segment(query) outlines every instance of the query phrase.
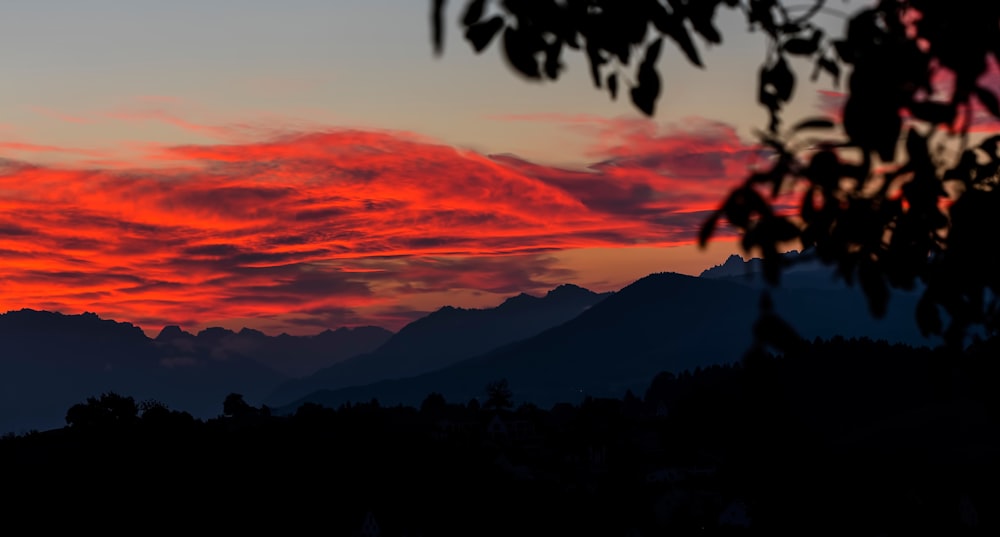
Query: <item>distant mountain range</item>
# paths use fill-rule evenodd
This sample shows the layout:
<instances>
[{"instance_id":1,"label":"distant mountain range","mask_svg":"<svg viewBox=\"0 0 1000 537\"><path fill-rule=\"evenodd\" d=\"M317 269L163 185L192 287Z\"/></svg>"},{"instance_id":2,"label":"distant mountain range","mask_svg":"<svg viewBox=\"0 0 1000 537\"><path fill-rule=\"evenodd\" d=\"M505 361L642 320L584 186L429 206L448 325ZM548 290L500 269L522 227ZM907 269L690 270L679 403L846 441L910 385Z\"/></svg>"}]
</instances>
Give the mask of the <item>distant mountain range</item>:
<instances>
[{"instance_id":1,"label":"distant mountain range","mask_svg":"<svg viewBox=\"0 0 1000 537\"><path fill-rule=\"evenodd\" d=\"M269 336L257 330L244 328L238 332L218 327L207 328L196 335L183 331L179 326L166 326L154 340L180 354L199 352L221 359L236 356L251 359L288 377L306 376L336 363L378 348L392 336L392 332L380 327L371 326L326 330L314 336L292 336L284 333L277 336Z\"/></svg>"},{"instance_id":2,"label":"distant mountain range","mask_svg":"<svg viewBox=\"0 0 1000 537\"><path fill-rule=\"evenodd\" d=\"M497 348L535 335L545 330L571 320L611 294L599 294L567 283L549 291L543 298L522 294L508 299L495 308L479 309L466 309L447 306L409 324L374 351L331 366L304 378L289 380L267 398L268 404L284 404L320 389L332 389L367 384L381 380L407 377L439 369Z\"/></svg>"},{"instance_id":3,"label":"distant mountain range","mask_svg":"<svg viewBox=\"0 0 1000 537\"><path fill-rule=\"evenodd\" d=\"M543 296L517 295L494 308L466 309L446 306L406 326L395 334L377 327L329 330L314 336L269 336L257 331L210 328L193 335L176 326L167 326L152 340L133 324L100 319L95 314L71 315L25 310L0 315L0 336L5 344L0 360L0 432L60 427L68 407L107 390L143 399L154 399L201 417L217 416L226 395L235 391L254 404L262 402L289 412L306 400L331 405L377 398L385 404L419 404L429 392L440 392L453 402L482 396L487 382L507 377L518 400L545 404L578 399L587 394L621 396L626 389L642 390L656 373L739 360L751 342L751 327L757 317L761 283L755 263L735 256L697 277L666 273L650 275L614 293L597 293L572 285L560 285ZM782 287L772 292L777 309L804 337L861 336L914 344L936 343L920 337L913 318L917 293L893 293L887 319L872 320L860 291L834 279L829 268L798 263L784 275Z\"/></svg>"},{"instance_id":4,"label":"distant mountain range","mask_svg":"<svg viewBox=\"0 0 1000 537\"><path fill-rule=\"evenodd\" d=\"M627 389L642 390L659 371L675 371L739 360L752 343L752 326L758 315L759 290L729 278L694 277L670 273L649 275L598 303L570 321L536 335L433 372L409 378L341 389L320 391L291 403L282 410L291 411L306 401L331 406L377 398L382 404L418 404L429 392L437 392L456 402L483 396L486 383L506 377L519 400L543 405L580 399L586 395L620 397ZM896 295L884 320L871 319L864 298L857 289L830 289L784 288L772 291L778 312L804 337L863 336L895 342L932 344L920 335L912 317L917 297L914 293Z\"/></svg>"},{"instance_id":5,"label":"distant mountain range","mask_svg":"<svg viewBox=\"0 0 1000 537\"><path fill-rule=\"evenodd\" d=\"M244 328L238 332L214 326L192 335L177 326L167 326L152 340L133 324L101 319L95 314L72 315L24 309L0 315L0 337L4 338L5 350L0 359L0 432L62 427L66 410L74 404L109 390L132 396L139 400L156 400L201 417L213 417L221 412L221 403L228 393L241 393L250 402L284 403L322 388L339 387L413 375L443 367L510 342L528 337L572 318L606 296L572 285L561 285L541 297L522 294L510 298L495 308L475 309L445 307L406 326L398 335L379 327L339 328L311 336L270 335ZM293 393L283 400L274 394Z\"/></svg>"},{"instance_id":6,"label":"distant mountain range","mask_svg":"<svg viewBox=\"0 0 1000 537\"><path fill-rule=\"evenodd\" d=\"M196 336L174 327L166 327L155 340L148 338L140 328L131 324L101 319L95 314L70 315L25 309L0 315L0 339L3 343L0 365L0 432L60 427L69 406L106 391L112 391L133 396L139 401L152 399L205 418L220 414L223 399L230 392L242 393L248 400L259 401L295 371L310 371L376 347L393 334L381 328L368 327L327 331L315 336L300 337L285 335L271 337L249 329L236 333L220 328L207 329Z\"/></svg>"},{"instance_id":7,"label":"distant mountain range","mask_svg":"<svg viewBox=\"0 0 1000 537\"><path fill-rule=\"evenodd\" d=\"M815 289L845 289L850 286L836 273L834 266L826 265L809 253L794 251L782 255L783 265L780 282L781 288L794 289L804 288ZM745 259L733 253L724 263L704 270L699 277L729 281L758 288L762 288L768 285L763 278L763 261L759 258Z\"/></svg>"}]
</instances>

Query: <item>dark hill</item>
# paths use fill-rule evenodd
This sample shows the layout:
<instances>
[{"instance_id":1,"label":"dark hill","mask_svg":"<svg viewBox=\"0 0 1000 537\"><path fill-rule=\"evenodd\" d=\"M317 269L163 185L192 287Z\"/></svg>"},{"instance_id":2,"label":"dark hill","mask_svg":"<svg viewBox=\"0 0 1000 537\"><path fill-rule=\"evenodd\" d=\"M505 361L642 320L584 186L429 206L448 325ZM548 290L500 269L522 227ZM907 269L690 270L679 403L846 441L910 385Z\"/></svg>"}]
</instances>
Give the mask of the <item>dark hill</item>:
<instances>
[{"instance_id":1,"label":"dark hill","mask_svg":"<svg viewBox=\"0 0 1000 537\"><path fill-rule=\"evenodd\" d=\"M574 285L562 285L550 291L543 298L522 294L509 298L497 307L485 309L466 309L447 306L407 325L375 351L334 365L305 378L288 381L267 399L270 404L283 404L320 389L333 389L370 383L385 379L402 378L442 368L513 342L530 337L572 319L609 295L599 294Z\"/></svg>"},{"instance_id":2,"label":"dark hill","mask_svg":"<svg viewBox=\"0 0 1000 537\"><path fill-rule=\"evenodd\" d=\"M0 433L63 426L66 409L90 396L110 391L132 395L138 400L155 399L175 408L184 408L199 416L213 416L219 413L224 395L234 391L258 399L285 377L244 357L221 361L199 352L181 352L173 348L165 348L145 336L141 329L131 324L102 319L95 314L69 315L44 311L20 310L0 315L0 337L4 343L0 362Z\"/></svg>"},{"instance_id":3,"label":"dark hill","mask_svg":"<svg viewBox=\"0 0 1000 537\"><path fill-rule=\"evenodd\" d=\"M721 280L666 273L647 276L602 301L573 320L525 340L495 350L438 371L410 378L335 391L318 392L289 406L289 411L305 400L335 406L347 401L366 401L376 397L384 404L417 404L431 391L443 393L449 400L460 401L482 396L486 383L501 378L508 378L518 400L547 405L563 401L575 401L586 395L620 397L627 389L641 390L656 373L738 361L751 343L751 328L758 314L759 291L751 287ZM869 315L862 295L856 290L781 289L773 292L777 310L806 337L863 336L892 341L927 343L919 334L912 318L916 299L913 294L896 296L885 320L873 320Z\"/></svg>"},{"instance_id":4,"label":"dark hill","mask_svg":"<svg viewBox=\"0 0 1000 537\"><path fill-rule=\"evenodd\" d=\"M155 340L147 337L140 328L131 324L103 319L92 313L73 315L24 309L0 315L0 341L4 342L0 356L0 433L62 427L67 408L109 390L132 396L139 401L153 399L201 417L214 417L221 412L223 399L231 392L241 393L250 401L258 402L288 377L267 366L268 362L282 364L285 369L322 360L324 364L376 347L392 334L380 328L368 327L327 331L315 336L299 337L285 335L273 337L249 329L237 333L221 328L208 329L194 336L175 326L165 327Z\"/></svg>"}]
</instances>

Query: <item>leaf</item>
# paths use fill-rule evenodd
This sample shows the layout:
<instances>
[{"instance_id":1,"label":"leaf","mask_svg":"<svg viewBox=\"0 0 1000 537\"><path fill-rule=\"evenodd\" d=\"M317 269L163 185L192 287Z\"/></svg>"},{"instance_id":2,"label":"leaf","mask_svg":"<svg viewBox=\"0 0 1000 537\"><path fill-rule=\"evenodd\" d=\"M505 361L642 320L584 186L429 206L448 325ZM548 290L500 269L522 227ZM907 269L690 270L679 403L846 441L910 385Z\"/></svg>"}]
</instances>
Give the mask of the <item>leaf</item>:
<instances>
[{"instance_id":1,"label":"leaf","mask_svg":"<svg viewBox=\"0 0 1000 537\"><path fill-rule=\"evenodd\" d=\"M688 31L683 23L683 19L675 14L668 13L664 7L657 2L658 8L654 8L655 10L652 15L652 19L655 27L665 35L669 36L679 46L686 56L689 62L698 67L703 67L703 64Z\"/></svg>"},{"instance_id":2,"label":"leaf","mask_svg":"<svg viewBox=\"0 0 1000 537\"><path fill-rule=\"evenodd\" d=\"M754 327L754 335L761 341L772 346L779 351L785 353L795 352L802 348L805 342L794 328L788 323L775 314L771 314L761 315Z\"/></svg>"},{"instance_id":3,"label":"leaf","mask_svg":"<svg viewBox=\"0 0 1000 537\"><path fill-rule=\"evenodd\" d=\"M839 86L841 73L840 68L836 61L822 56L817 62L817 66L831 75L834 80L835 86Z\"/></svg>"},{"instance_id":4,"label":"leaf","mask_svg":"<svg viewBox=\"0 0 1000 537\"><path fill-rule=\"evenodd\" d=\"M846 40L833 41L833 46L837 54L841 60L847 63L852 63L856 56L856 51L853 45Z\"/></svg>"},{"instance_id":5,"label":"leaf","mask_svg":"<svg viewBox=\"0 0 1000 537\"><path fill-rule=\"evenodd\" d=\"M778 113L781 108L783 102L787 102L791 98L795 85L795 78L783 56L779 57L777 61L769 67L762 68L759 75L758 102L768 108L770 118L769 129L772 133L776 132L780 121Z\"/></svg>"},{"instance_id":6,"label":"leaf","mask_svg":"<svg viewBox=\"0 0 1000 537\"><path fill-rule=\"evenodd\" d=\"M748 229L750 222L750 218L752 214L758 214L764 216L770 216L771 211L767 203L754 188L747 185L733 190L723 205L721 210L730 224L740 229Z\"/></svg>"},{"instance_id":7,"label":"leaf","mask_svg":"<svg viewBox=\"0 0 1000 537\"><path fill-rule=\"evenodd\" d=\"M763 252L762 265L763 275L766 282L773 286L780 285L781 265L781 258L775 247L772 237L768 237L768 242L760 244Z\"/></svg>"},{"instance_id":8,"label":"leaf","mask_svg":"<svg viewBox=\"0 0 1000 537\"><path fill-rule=\"evenodd\" d=\"M466 11L463 17L462 21L465 26L470 26L480 21L484 11L486 0L474 0L469 3Z\"/></svg>"},{"instance_id":9,"label":"leaf","mask_svg":"<svg viewBox=\"0 0 1000 537\"><path fill-rule=\"evenodd\" d=\"M784 51L790 54L806 56L814 54L818 48L818 42L810 39L798 38L792 38L785 42L782 47Z\"/></svg>"},{"instance_id":10,"label":"leaf","mask_svg":"<svg viewBox=\"0 0 1000 537\"><path fill-rule=\"evenodd\" d=\"M772 232L775 240L781 242L787 242L798 238L800 234L800 229L786 218L778 217L773 218L773 228Z\"/></svg>"},{"instance_id":11,"label":"leaf","mask_svg":"<svg viewBox=\"0 0 1000 537\"><path fill-rule=\"evenodd\" d=\"M716 228L720 217L722 216L722 212L718 210L712 213L709 217L702 225L699 231L698 238L698 243L700 248L705 248Z\"/></svg>"},{"instance_id":12,"label":"leaf","mask_svg":"<svg viewBox=\"0 0 1000 537\"><path fill-rule=\"evenodd\" d=\"M780 104L777 98L773 92L769 91L761 79L760 89L758 97L758 102L773 112L774 111L780 108Z\"/></svg>"},{"instance_id":13,"label":"leaf","mask_svg":"<svg viewBox=\"0 0 1000 537\"><path fill-rule=\"evenodd\" d=\"M803 120L792 127L792 131L796 132L807 129L829 129L835 126L834 122L828 119L822 118L810 118L812 119Z\"/></svg>"},{"instance_id":14,"label":"leaf","mask_svg":"<svg viewBox=\"0 0 1000 537\"><path fill-rule=\"evenodd\" d=\"M1000 147L1000 135L994 135L981 142L979 147L986 153L990 156L991 160L995 160L998 147Z\"/></svg>"},{"instance_id":15,"label":"leaf","mask_svg":"<svg viewBox=\"0 0 1000 537\"><path fill-rule=\"evenodd\" d=\"M563 65L560 60L560 56L562 49L562 42L558 40L554 43L547 47L544 65L544 69L546 74L550 79L554 80L558 78L559 71L562 69Z\"/></svg>"},{"instance_id":16,"label":"leaf","mask_svg":"<svg viewBox=\"0 0 1000 537\"><path fill-rule=\"evenodd\" d=\"M767 313L771 313L774 311L774 307L773 300L770 294L767 290L761 292L759 303L759 311Z\"/></svg>"},{"instance_id":17,"label":"leaf","mask_svg":"<svg viewBox=\"0 0 1000 537\"><path fill-rule=\"evenodd\" d=\"M839 181L844 174L843 168L837 155L834 151L827 149L823 149L812 156L808 165L802 173L811 183L820 187L828 193L837 190Z\"/></svg>"},{"instance_id":18,"label":"leaf","mask_svg":"<svg viewBox=\"0 0 1000 537\"><path fill-rule=\"evenodd\" d=\"M809 189L804 192L800 206L800 213L802 220L807 224L803 232L803 242L805 242L805 237L810 231L810 225L818 215L815 202L816 193L814 189Z\"/></svg>"},{"instance_id":19,"label":"leaf","mask_svg":"<svg viewBox=\"0 0 1000 537\"><path fill-rule=\"evenodd\" d=\"M639 85L634 87L630 90L630 94L633 104L649 117L655 115L655 102L659 93L659 82L654 82L650 79ZM652 76L658 79L658 75L654 73Z\"/></svg>"},{"instance_id":20,"label":"leaf","mask_svg":"<svg viewBox=\"0 0 1000 537\"><path fill-rule=\"evenodd\" d=\"M794 90L795 82L795 78L793 73L783 57L779 57L778 61L767 71L767 81L774 87L776 97L781 101L786 102L790 100Z\"/></svg>"},{"instance_id":21,"label":"leaf","mask_svg":"<svg viewBox=\"0 0 1000 537\"><path fill-rule=\"evenodd\" d=\"M614 100L617 98L618 84L617 73L613 73L607 77L606 83L610 94L612 99Z\"/></svg>"},{"instance_id":22,"label":"leaf","mask_svg":"<svg viewBox=\"0 0 1000 537\"><path fill-rule=\"evenodd\" d=\"M444 26L443 19L446 0L433 0L431 17L432 19L432 36L435 54L440 56L443 52L444 32Z\"/></svg>"},{"instance_id":23,"label":"leaf","mask_svg":"<svg viewBox=\"0 0 1000 537\"><path fill-rule=\"evenodd\" d=\"M530 37L520 30L517 30L511 27L507 27L504 32L504 46L507 58L513 68L526 77L533 79L541 79L541 74L535 53L539 50L531 46Z\"/></svg>"},{"instance_id":24,"label":"leaf","mask_svg":"<svg viewBox=\"0 0 1000 537\"><path fill-rule=\"evenodd\" d=\"M995 94L991 91L978 85L975 89L976 96L981 103L988 109L993 116L1000 118L1000 102Z\"/></svg>"},{"instance_id":25,"label":"leaf","mask_svg":"<svg viewBox=\"0 0 1000 537\"><path fill-rule=\"evenodd\" d=\"M752 0L749 2L750 12L748 16L751 23L759 23L762 28L772 37L777 37L778 31L778 26L774 19L774 15L771 10L777 4L772 0Z\"/></svg>"},{"instance_id":26,"label":"leaf","mask_svg":"<svg viewBox=\"0 0 1000 537\"><path fill-rule=\"evenodd\" d=\"M960 181L968 185L970 177L977 164L977 154L971 149L966 149L963 153L958 163L953 168L946 170L941 181Z\"/></svg>"},{"instance_id":27,"label":"leaf","mask_svg":"<svg viewBox=\"0 0 1000 537\"><path fill-rule=\"evenodd\" d=\"M601 89L601 75L600 70L601 66L607 62L601 53L600 49L590 40L587 41L586 50L589 61L591 74L593 82L596 88Z\"/></svg>"},{"instance_id":28,"label":"leaf","mask_svg":"<svg viewBox=\"0 0 1000 537\"><path fill-rule=\"evenodd\" d=\"M709 42L713 44L721 44L722 40L720 33L713 23L714 12L716 4L702 0L701 2L688 4L689 8L689 19L694 30Z\"/></svg>"},{"instance_id":29,"label":"leaf","mask_svg":"<svg viewBox=\"0 0 1000 537\"><path fill-rule=\"evenodd\" d=\"M925 101L912 103L907 107L914 117L928 122L935 125L941 124L948 125L952 124L955 118L957 110L955 106L950 103Z\"/></svg>"},{"instance_id":30,"label":"leaf","mask_svg":"<svg viewBox=\"0 0 1000 537\"><path fill-rule=\"evenodd\" d=\"M859 282L862 290L866 296L871 314L876 318L880 318L884 317L887 310L887 305L889 297L889 291L886 282L874 261L866 259L859 263L858 272Z\"/></svg>"},{"instance_id":31,"label":"leaf","mask_svg":"<svg viewBox=\"0 0 1000 537\"><path fill-rule=\"evenodd\" d=\"M476 53L480 53L486 49L495 36L504 26L504 22L502 17L498 15L486 21L477 23L469 26L466 31L465 36L468 41L472 44Z\"/></svg>"},{"instance_id":32,"label":"leaf","mask_svg":"<svg viewBox=\"0 0 1000 537\"><path fill-rule=\"evenodd\" d=\"M660 78L655 67L662 45L662 37L650 44L646 49L644 58L638 69L638 85L632 88L631 93L632 100L636 107L648 116L653 116L655 112L655 103L659 96L661 87Z\"/></svg>"},{"instance_id":33,"label":"leaf","mask_svg":"<svg viewBox=\"0 0 1000 537\"><path fill-rule=\"evenodd\" d=\"M922 335L926 337L932 334L940 334L942 330L942 321L937 307L925 291L917 304L916 309L916 315L918 327Z\"/></svg>"},{"instance_id":34,"label":"leaf","mask_svg":"<svg viewBox=\"0 0 1000 537\"><path fill-rule=\"evenodd\" d=\"M693 27L697 33L698 33L708 41L714 44L721 44L722 40L721 35L714 25L710 22L703 23L694 23Z\"/></svg>"},{"instance_id":35,"label":"leaf","mask_svg":"<svg viewBox=\"0 0 1000 537\"><path fill-rule=\"evenodd\" d=\"M648 46L645 52L645 54L642 64L648 67L652 67L658 59L662 46L662 39L657 39Z\"/></svg>"},{"instance_id":36,"label":"leaf","mask_svg":"<svg viewBox=\"0 0 1000 537\"><path fill-rule=\"evenodd\" d=\"M895 107L883 99L878 98L870 93L853 92L848 99L843 108L843 128L851 143L867 151L875 151L884 162L891 162L894 158L895 152L902 126L902 121ZM857 78L856 70L852 78Z\"/></svg>"},{"instance_id":37,"label":"leaf","mask_svg":"<svg viewBox=\"0 0 1000 537\"><path fill-rule=\"evenodd\" d=\"M792 34L800 32L803 30L801 23L791 21L786 23L785 23L780 26L780 31L785 34Z\"/></svg>"}]
</instances>

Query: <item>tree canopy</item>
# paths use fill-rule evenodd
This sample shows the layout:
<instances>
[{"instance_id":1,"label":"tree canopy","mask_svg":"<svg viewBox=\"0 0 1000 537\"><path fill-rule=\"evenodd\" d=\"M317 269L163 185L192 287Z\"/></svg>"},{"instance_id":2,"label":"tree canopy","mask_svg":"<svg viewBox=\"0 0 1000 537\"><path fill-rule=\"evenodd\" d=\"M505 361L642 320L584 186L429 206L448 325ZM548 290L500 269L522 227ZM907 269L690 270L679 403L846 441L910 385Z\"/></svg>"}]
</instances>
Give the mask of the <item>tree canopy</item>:
<instances>
[{"instance_id":1,"label":"tree canopy","mask_svg":"<svg viewBox=\"0 0 1000 537\"><path fill-rule=\"evenodd\" d=\"M506 379L502 379L488 383L486 388L487 400L483 407L488 409L499 410L507 409L513 407L513 393Z\"/></svg>"},{"instance_id":2,"label":"tree canopy","mask_svg":"<svg viewBox=\"0 0 1000 537\"><path fill-rule=\"evenodd\" d=\"M752 171L722 199L718 209L704 223L697 240L704 247L722 220L740 231L743 250L761 254L766 280L778 285L782 268L780 245L799 242L850 283L858 282L875 317L884 315L891 289L924 289L915 315L922 333L943 335L949 343L962 345L970 327L979 325L990 335L1000 329L1000 190L1000 122L990 133L989 122L1000 117L1000 97L984 80L1000 70L1000 3L979 1L887 0L865 3L846 19L843 35L828 35L813 19L829 7L825 0L792 3L778 0L465 0L460 24L465 38L478 54L498 38L512 71L533 80L557 80L564 69L562 54L578 52L587 57L594 86L617 98L626 83L631 103L645 116L653 116L663 91L657 64L666 40L693 66L704 67L699 43L723 44L723 36L714 21L720 8L742 11L750 31L763 33L769 45L760 65L758 91L751 99L769 112L769 124L757 134L771 157L765 168ZM811 80L825 79L845 93L839 118L815 117L786 128L781 114L801 76L792 59L809 60ZM432 0L433 43L438 54L444 49L446 0ZM778 200L795 199L792 210Z\"/></svg>"}]
</instances>

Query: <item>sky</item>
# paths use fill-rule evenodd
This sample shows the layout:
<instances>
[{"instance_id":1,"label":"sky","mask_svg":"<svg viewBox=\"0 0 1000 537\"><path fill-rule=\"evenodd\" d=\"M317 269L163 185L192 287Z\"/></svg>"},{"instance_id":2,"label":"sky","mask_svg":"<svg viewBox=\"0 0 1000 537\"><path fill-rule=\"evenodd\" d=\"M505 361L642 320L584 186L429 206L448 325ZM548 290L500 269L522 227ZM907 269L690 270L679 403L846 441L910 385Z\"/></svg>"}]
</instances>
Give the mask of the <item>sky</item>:
<instances>
[{"instance_id":1,"label":"sky","mask_svg":"<svg viewBox=\"0 0 1000 537\"><path fill-rule=\"evenodd\" d=\"M435 58L430 41L429 2L417 0L6 0L0 27L0 258L0 311L28 308L74 313L89 312L139 325L152 335L169 323L195 331L208 326L253 327L269 333L312 334L327 328L374 324L394 329L440 306L490 307L521 291L537 295L566 282L601 291L616 290L654 271L696 274L738 252L730 232L701 251L692 243L701 221L760 159L752 133L766 125L766 110L756 105L756 73L765 52L764 36L748 33L740 14L723 9L718 16L725 42L715 48L699 41L707 69L695 69L670 45L659 64L664 88L655 119L644 118L625 98L617 101L594 89L581 57L567 57L567 72L555 83L529 82L510 72L494 45L478 57L463 40L457 24L462 2L451 1L444 55ZM789 117L834 111L839 93L829 80L800 85ZM835 13L824 21L839 30Z\"/></svg>"}]
</instances>

